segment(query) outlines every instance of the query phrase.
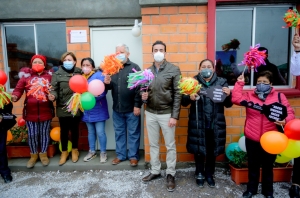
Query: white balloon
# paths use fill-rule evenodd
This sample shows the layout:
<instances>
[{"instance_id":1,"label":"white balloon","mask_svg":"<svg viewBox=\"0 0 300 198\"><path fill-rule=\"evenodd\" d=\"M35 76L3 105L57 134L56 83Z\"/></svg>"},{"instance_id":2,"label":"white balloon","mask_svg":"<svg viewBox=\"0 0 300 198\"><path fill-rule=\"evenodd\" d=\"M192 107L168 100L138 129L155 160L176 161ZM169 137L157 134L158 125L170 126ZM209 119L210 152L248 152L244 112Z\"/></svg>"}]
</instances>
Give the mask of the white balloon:
<instances>
[{"instance_id":1,"label":"white balloon","mask_svg":"<svg viewBox=\"0 0 300 198\"><path fill-rule=\"evenodd\" d=\"M238 142L238 144L240 148L242 151L247 152L245 142L245 136L244 136L240 138Z\"/></svg>"}]
</instances>

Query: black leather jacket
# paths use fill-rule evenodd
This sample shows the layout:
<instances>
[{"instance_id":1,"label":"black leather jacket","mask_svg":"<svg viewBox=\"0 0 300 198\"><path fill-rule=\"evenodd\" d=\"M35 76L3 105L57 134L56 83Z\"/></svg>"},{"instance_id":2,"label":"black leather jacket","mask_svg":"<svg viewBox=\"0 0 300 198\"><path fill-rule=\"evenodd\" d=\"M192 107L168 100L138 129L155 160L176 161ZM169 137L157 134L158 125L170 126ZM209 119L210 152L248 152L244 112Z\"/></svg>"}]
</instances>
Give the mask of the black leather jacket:
<instances>
[{"instance_id":1,"label":"black leather jacket","mask_svg":"<svg viewBox=\"0 0 300 198\"><path fill-rule=\"evenodd\" d=\"M152 113L159 114L166 114L171 113L171 117L177 119L179 118L180 107L181 103L181 95L180 90L178 87L178 82L180 78L181 73L179 67L174 65L170 63L165 60L163 64L162 64L157 72L154 64L149 68L154 73L155 77L153 81L150 85L148 91L148 97L146 110Z\"/></svg>"}]
</instances>

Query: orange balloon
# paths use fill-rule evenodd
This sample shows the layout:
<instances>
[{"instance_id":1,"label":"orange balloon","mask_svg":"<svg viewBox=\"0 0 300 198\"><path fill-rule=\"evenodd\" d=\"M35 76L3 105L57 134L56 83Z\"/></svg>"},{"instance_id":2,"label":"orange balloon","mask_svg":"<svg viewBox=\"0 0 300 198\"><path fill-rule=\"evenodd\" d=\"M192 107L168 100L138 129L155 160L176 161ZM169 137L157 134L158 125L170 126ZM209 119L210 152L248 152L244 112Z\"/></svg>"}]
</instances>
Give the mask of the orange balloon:
<instances>
[{"instance_id":1,"label":"orange balloon","mask_svg":"<svg viewBox=\"0 0 300 198\"><path fill-rule=\"evenodd\" d=\"M286 148L288 144L288 137L284 134L280 132L276 131L271 131L264 133L261 137L260 142L263 149L267 152L271 154L278 154L284 151Z\"/></svg>"},{"instance_id":2,"label":"orange balloon","mask_svg":"<svg viewBox=\"0 0 300 198\"><path fill-rule=\"evenodd\" d=\"M8 142L13 140L13 136L10 130L9 132L8 130L7 135L7 142Z\"/></svg>"},{"instance_id":3,"label":"orange balloon","mask_svg":"<svg viewBox=\"0 0 300 198\"><path fill-rule=\"evenodd\" d=\"M60 127L55 127L51 130L50 135L51 139L55 141L60 141Z\"/></svg>"}]
</instances>

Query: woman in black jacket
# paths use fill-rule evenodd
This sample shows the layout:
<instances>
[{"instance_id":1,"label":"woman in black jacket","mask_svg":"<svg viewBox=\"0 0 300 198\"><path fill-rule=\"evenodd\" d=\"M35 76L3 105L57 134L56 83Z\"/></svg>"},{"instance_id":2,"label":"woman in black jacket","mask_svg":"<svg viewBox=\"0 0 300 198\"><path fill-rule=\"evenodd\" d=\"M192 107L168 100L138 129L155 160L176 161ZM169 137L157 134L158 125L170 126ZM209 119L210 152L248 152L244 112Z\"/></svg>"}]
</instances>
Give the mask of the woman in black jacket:
<instances>
[{"instance_id":1,"label":"woman in black jacket","mask_svg":"<svg viewBox=\"0 0 300 198\"><path fill-rule=\"evenodd\" d=\"M209 88L220 86L226 97L224 101L219 103L214 103L210 98L203 94L183 95L181 104L188 107L191 103L188 126L188 133L187 148L188 152L194 154L196 167L195 175L196 181L199 187L203 187L205 179L210 187L215 187L215 183L213 176L215 169L215 164L216 156L224 153L226 138L226 125L224 113L224 107L230 107L232 106L230 90L227 83L226 79L218 77L215 72L215 68L213 62L208 59L204 59L199 66L199 74L194 77L201 85L201 92L205 92ZM204 164L205 158L206 160L205 166Z\"/></svg>"}]
</instances>

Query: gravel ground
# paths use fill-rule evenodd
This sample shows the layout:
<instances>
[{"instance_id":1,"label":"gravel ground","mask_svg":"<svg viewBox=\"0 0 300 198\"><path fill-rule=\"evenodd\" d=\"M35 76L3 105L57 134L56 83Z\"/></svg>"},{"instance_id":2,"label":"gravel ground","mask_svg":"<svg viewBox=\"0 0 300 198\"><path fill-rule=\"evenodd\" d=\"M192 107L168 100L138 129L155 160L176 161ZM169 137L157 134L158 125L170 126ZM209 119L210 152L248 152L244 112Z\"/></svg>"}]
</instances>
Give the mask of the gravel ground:
<instances>
[{"instance_id":1,"label":"gravel ground","mask_svg":"<svg viewBox=\"0 0 300 198\"><path fill-rule=\"evenodd\" d=\"M93 171L93 170L82 172L44 172L40 173L30 172L13 172L13 183L5 184L2 179L0 182L0 197L11 198L32 198L41 197L45 198L56 197L105 197L141 197L145 198L156 197L173 197L180 198L197 197L232 198L241 197L242 193L246 190L246 185L237 185L233 182L225 169L217 168L215 175L216 184L216 188L209 188L207 184L202 188L198 188L193 177L195 168L177 169L176 180L176 190L173 192L168 192L166 189L165 171L162 172L163 177L146 184L142 183L141 179L148 174L148 171L143 171L139 170L135 171ZM288 193L289 183L274 183L275 197L288 197ZM263 198L264 196L256 194L255 198Z\"/></svg>"}]
</instances>

